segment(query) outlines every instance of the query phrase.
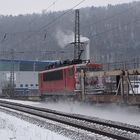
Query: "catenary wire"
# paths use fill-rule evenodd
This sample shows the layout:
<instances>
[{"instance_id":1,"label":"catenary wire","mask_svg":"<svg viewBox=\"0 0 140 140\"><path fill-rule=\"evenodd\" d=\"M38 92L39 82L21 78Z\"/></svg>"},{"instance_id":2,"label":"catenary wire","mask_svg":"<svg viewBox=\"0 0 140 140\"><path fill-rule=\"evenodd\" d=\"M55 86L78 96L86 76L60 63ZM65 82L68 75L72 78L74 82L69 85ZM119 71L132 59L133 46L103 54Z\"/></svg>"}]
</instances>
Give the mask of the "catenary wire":
<instances>
[{"instance_id":1,"label":"catenary wire","mask_svg":"<svg viewBox=\"0 0 140 140\"><path fill-rule=\"evenodd\" d=\"M23 33L28 32L28 33L32 33L32 34L37 32L40 33L38 32L42 33L42 31L41 30L46 27L51 26L49 25L53 24L53 22L57 20L74 9L75 8L85 1L86 0L83 0L80 2L72 8L62 14L47 24L43 26L38 30L34 31L27 31L19 32L11 33L11 34ZM91 25L96 24L100 22L108 20L120 15L124 14L129 11L135 8L136 5L135 5L131 7L122 11L123 12L119 12L111 16L97 21L91 24ZM6 35L10 34L10 33L6 33L4 31L4 35L2 40L1 41L1 42L5 42L3 41L7 38L5 38L5 33ZM45 10L47 10L55 4L53 3L55 3L59 0L54 1L50 6L47 6L49 7ZM88 26L82 26L82 28L90 26L89 25L88 23ZM44 38L46 38L46 33L45 33L44 37L45 36ZM26 39L26 38L23 40L24 42ZM28 36L27 38L28 41ZM2 33L1 31L0 33ZM30 34L29 36L31 36Z\"/></svg>"}]
</instances>

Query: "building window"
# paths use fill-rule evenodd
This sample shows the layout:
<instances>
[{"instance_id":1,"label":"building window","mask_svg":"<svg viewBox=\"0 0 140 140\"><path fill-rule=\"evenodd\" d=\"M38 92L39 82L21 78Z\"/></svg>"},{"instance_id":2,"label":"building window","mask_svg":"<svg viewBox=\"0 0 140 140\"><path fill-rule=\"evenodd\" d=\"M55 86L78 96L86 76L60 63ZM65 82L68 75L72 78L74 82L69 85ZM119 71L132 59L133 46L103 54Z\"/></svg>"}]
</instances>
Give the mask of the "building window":
<instances>
[{"instance_id":1,"label":"building window","mask_svg":"<svg viewBox=\"0 0 140 140\"><path fill-rule=\"evenodd\" d=\"M28 84L25 84L25 87L28 87Z\"/></svg>"},{"instance_id":2,"label":"building window","mask_svg":"<svg viewBox=\"0 0 140 140\"><path fill-rule=\"evenodd\" d=\"M20 87L23 87L23 84L20 84Z\"/></svg>"},{"instance_id":3,"label":"building window","mask_svg":"<svg viewBox=\"0 0 140 140\"><path fill-rule=\"evenodd\" d=\"M30 84L31 87L33 87L33 84Z\"/></svg>"},{"instance_id":4,"label":"building window","mask_svg":"<svg viewBox=\"0 0 140 140\"><path fill-rule=\"evenodd\" d=\"M33 71L34 69L34 63L32 62L20 62L20 71Z\"/></svg>"}]
</instances>

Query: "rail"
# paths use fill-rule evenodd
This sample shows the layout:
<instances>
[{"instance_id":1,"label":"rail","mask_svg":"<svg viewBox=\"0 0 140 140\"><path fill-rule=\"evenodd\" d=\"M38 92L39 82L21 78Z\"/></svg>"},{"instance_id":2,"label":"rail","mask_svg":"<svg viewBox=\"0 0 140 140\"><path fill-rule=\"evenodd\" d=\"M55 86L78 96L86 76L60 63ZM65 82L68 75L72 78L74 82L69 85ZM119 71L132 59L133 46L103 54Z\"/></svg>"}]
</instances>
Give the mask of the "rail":
<instances>
[{"instance_id":1,"label":"rail","mask_svg":"<svg viewBox=\"0 0 140 140\"><path fill-rule=\"evenodd\" d=\"M16 110L20 111L37 116L54 121L67 125L90 132L94 133L111 138L119 140L128 140L133 139L137 140L140 139L140 127L138 127L131 125L111 121L103 120L92 117L88 117L86 116L73 114L65 113L58 111L47 109L25 105L22 104L5 101L0 101L0 106Z\"/></svg>"}]
</instances>

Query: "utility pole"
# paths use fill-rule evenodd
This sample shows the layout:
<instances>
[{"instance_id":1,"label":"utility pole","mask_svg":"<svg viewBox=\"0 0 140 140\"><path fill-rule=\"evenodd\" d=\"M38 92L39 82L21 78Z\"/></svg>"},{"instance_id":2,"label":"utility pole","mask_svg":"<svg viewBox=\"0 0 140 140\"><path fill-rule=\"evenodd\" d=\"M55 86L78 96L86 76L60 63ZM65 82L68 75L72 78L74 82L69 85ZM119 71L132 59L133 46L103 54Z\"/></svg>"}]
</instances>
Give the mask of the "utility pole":
<instances>
[{"instance_id":1,"label":"utility pole","mask_svg":"<svg viewBox=\"0 0 140 140\"><path fill-rule=\"evenodd\" d=\"M10 96L13 97L14 96L15 86L14 79L15 81L14 76L14 49L11 49L11 53L10 51L11 57L11 63L10 76L10 83L9 88Z\"/></svg>"}]
</instances>

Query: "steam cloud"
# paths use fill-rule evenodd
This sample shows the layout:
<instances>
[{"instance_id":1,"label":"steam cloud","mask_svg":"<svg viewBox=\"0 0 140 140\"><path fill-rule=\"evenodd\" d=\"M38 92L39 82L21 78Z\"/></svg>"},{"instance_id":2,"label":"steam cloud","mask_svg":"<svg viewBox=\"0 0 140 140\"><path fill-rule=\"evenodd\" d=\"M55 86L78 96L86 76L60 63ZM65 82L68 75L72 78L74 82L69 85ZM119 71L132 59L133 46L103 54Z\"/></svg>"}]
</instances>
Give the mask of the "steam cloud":
<instances>
[{"instance_id":1,"label":"steam cloud","mask_svg":"<svg viewBox=\"0 0 140 140\"><path fill-rule=\"evenodd\" d=\"M65 48L65 46L72 42L74 42L74 32L69 30L65 31L59 30L57 30L56 35L56 37L58 44L61 48ZM80 36L80 37L81 42L85 42L90 40L86 37Z\"/></svg>"},{"instance_id":2,"label":"steam cloud","mask_svg":"<svg viewBox=\"0 0 140 140\"><path fill-rule=\"evenodd\" d=\"M68 44L74 41L74 33L71 31L67 31L63 32L62 30L58 30L56 33L56 37L58 44L61 48L63 48Z\"/></svg>"}]
</instances>

